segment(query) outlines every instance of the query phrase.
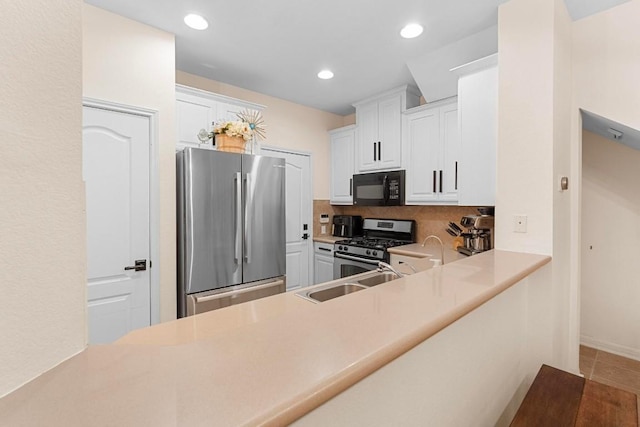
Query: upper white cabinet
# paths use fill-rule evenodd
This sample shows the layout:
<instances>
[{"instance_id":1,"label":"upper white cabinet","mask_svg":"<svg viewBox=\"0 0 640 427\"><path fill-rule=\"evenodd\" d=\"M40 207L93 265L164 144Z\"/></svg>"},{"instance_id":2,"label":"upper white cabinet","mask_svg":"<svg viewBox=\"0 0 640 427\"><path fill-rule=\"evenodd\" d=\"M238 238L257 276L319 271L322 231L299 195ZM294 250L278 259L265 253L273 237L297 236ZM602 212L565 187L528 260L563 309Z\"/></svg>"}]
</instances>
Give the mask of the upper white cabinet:
<instances>
[{"instance_id":1,"label":"upper white cabinet","mask_svg":"<svg viewBox=\"0 0 640 427\"><path fill-rule=\"evenodd\" d=\"M356 125L352 125L333 130L329 132L331 143L331 183L330 204L336 204L351 205L353 201L352 192L352 180L355 169L354 153L355 151L355 139Z\"/></svg>"},{"instance_id":2,"label":"upper white cabinet","mask_svg":"<svg viewBox=\"0 0 640 427\"><path fill-rule=\"evenodd\" d=\"M199 130L203 128L210 132L212 122L217 115L216 104L209 99L188 94L176 92L176 117L177 139L177 148L181 150L187 146L198 147L202 145L208 145L210 149L213 144L201 144L197 136Z\"/></svg>"},{"instance_id":3,"label":"upper white cabinet","mask_svg":"<svg viewBox=\"0 0 640 427\"><path fill-rule=\"evenodd\" d=\"M451 70L459 76L458 91L459 122L461 142L461 154L459 162L459 192L458 196L460 205L469 206L495 206L496 158L497 130L498 55L495 54Z\"/></svg>"},{"instance_id":4,"label":"upper white cabinet","mask_svg":"<svg viewBox=\"0 0 640 427\"><path fill-rule=\"evenodd\" d=\"M356 166L358 172L396 169L401 167L402 161L402 112L409 108L419 104L419 94L407 86L404 86L353 104L356 109Z\"/></svg>"},{"instance_id":5,"label":"upper white cabinet","mask_svg":"<svg viewBox=\"0 0 640 427\"><path fill-rule=\"evenodd\" d=\"M403 118L403 153L404 159L403 164L406 171L406 181L405 194L406 204L432 204L455 205L458 199L459 177L460 140L458 129L458 115L456 99L450 98L406 111Z\"/></svg>"},{"instance_id":6,"label":"upper white cabinet","mask_svg":"<svg viewBox=\"0 0 640 427\"><path fill-rule=\"evenodd\" d=\"M220 120L236 120L238 112L248 109L262 111L265 107L261 105L181 85L176 85L176 117L177 139L176 150L181 150L187 147L197 147L214 149L211 140L204 144L200 143L197 135L201 128L211 132L212 122Z\"/></svg>"}]
</instances>

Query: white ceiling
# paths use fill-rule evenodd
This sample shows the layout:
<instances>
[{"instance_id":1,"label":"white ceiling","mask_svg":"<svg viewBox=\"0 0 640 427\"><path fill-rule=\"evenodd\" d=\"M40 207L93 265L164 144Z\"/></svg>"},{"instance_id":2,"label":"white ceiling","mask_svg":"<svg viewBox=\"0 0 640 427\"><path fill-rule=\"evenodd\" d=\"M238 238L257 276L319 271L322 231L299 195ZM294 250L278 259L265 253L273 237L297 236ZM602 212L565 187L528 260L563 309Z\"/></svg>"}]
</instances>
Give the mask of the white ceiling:
<instances>
[{"instance_id":1,"label":"white ceiling","mask_svg":"<svg viewBox=\"0 0 640 427\"><path fill-rule=\"evenodd\" d=\"M397 0L393 1L349 0L257 0L245 1L201 0L84 0L90 4L175 34L176 38L176 67L180 70L341 115L354 112L351 104L375 94L404 84L417 84L406 63L427 57L431 53L497 24L497 7L508 0ZM574 20L629 0L565 0ZM184 25L182 18L192 12L200 13L208 19L210 26L206 31L192 30ZM400 29L409 22L420 22L426 31L417 39L405 40L399 36ZM322 68L329 68L336 74L332 80L320 80L315 76ZM418 80L429 78L421 75Z\"/></svg>"}]
</instances>

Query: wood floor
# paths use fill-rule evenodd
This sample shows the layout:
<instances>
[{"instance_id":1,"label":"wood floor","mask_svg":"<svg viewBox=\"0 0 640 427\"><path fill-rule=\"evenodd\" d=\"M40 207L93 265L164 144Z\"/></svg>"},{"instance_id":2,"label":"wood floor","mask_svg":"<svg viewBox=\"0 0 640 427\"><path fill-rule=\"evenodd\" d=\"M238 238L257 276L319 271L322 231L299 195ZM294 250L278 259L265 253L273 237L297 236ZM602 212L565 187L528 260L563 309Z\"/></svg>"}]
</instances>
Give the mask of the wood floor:
<instances>
[{"instance_id":1,"label":"wood floor","mask_svg":"<svg viewBox=\"0 0 640 427\"><path fill-rule=\"evenodd\" d=\"M581 372L586 378L640 395L640 361L630 359L584 346L580 346L580 354L579 363Z\"/></svg>"},{"instance_id":2,"label":"wood floor","mask_svg":"<svg viewBox=\"0 0 640 427\"><path fill-rule=\"evenodd\" d=\"M637 400L638 408L640 414L640 361L627 358L592 348L581 345L579 361L580 372L588 379L634 393L638 395Z\"/></svg>"}]
</instances>

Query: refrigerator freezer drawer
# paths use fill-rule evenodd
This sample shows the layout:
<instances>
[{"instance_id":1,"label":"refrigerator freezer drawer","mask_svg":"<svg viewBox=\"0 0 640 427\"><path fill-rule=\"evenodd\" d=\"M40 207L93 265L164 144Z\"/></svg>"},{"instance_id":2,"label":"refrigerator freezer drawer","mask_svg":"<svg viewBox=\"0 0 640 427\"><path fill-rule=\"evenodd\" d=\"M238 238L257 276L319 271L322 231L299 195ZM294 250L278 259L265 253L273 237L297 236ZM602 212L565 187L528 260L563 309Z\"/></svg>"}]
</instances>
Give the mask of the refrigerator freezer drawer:
<instances>
[{"instance_id":1,"label":"refrigerator freezer drawer","mask_svg":"<svg viewBox=\"0 0 640 427\"><path fill-rule=\"evenodd\" d=\"M213 310L230 306L280 293L284 293L286 289L285 278L281 277L269 282L239 289L230 290L225 292L216 291L212 291L189 295L187 297L187 316L193 315Z\"/></svg>"}]
</instances>

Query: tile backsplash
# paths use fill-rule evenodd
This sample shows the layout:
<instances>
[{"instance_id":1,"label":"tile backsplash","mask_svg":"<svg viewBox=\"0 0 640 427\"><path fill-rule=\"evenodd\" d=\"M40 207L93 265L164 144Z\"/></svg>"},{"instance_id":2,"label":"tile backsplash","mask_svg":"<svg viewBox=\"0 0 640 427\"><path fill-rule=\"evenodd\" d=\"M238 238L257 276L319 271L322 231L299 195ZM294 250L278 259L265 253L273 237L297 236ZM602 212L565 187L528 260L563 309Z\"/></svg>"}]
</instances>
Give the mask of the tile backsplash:
<instances>
[{"instance_id":1,"label":"tile backsplash","mask_svg":"<svg viewBox=\"0 0 640 427\"><path fill-rule=\"evenodd\" d=\"M313 205L314 236L321 236L321 225L319 221L321 213L329 214L330 219L335 215L359 215L365 218L406 219L412 219L416 221L416 241L420 242L429 235L433 234L439 237L448 245L453 244L453 238L445 231L450 221L458 224L462 216L478 213L475 207L455 206L408 206L386 207L367 207L330 205L329 200L314 200ZM327 234L331 235L331 221L327 226Z\"/></svg>"}]
</instances>

